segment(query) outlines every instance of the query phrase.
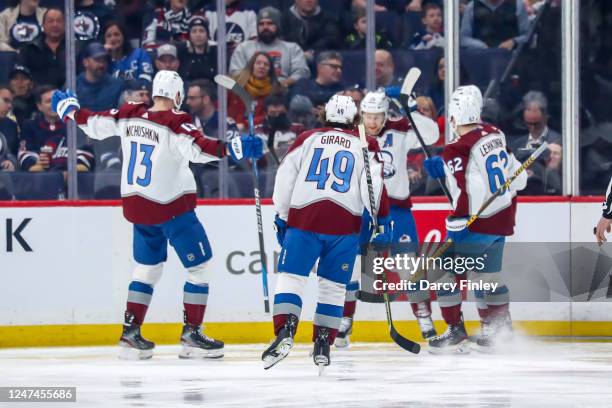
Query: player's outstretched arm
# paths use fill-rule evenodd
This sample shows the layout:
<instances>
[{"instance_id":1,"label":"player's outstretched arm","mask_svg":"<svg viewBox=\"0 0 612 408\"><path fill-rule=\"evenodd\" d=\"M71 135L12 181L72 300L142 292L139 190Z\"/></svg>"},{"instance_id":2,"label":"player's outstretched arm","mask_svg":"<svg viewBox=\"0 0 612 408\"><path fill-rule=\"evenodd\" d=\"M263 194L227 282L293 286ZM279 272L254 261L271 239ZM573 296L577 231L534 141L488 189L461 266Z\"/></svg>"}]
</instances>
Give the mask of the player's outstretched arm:
<instances>
[{"instance_id":1,"label":"player's outstretched arm","mask_svg":"<svg viewBox=\"0 0 612 408\"><path fill-rule=\"evenodd\" d=\"M70 119L76 121L77 125L91 138L100 140L110 137L119 135L116 118L117 109L101 112L93 112L86 109L81 109L77 96L69 88L64 92L57 90L52 96L52 108L60 117L65 122Z\"/></svg>"}]
</instances>

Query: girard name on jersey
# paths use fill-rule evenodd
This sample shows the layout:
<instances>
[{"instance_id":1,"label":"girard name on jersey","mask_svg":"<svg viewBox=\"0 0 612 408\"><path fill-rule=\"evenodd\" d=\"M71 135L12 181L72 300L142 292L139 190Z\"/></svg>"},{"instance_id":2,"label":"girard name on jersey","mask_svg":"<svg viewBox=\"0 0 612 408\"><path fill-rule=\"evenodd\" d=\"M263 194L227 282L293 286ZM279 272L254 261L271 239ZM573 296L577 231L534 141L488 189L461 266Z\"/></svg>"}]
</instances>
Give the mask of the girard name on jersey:
<instances>
[{"instance_id":1,"label":"girard name on jersey","mask_svg":"<svg viewBox=\"0 0 612 408\"><path fill-rule=\"evenodd\" d=\"M348 139L344 137L337 135L325 135L321 137L321 144L336 144L346 148L349 149L351 148L351 141Z\"/></svg>"}]
</instances>

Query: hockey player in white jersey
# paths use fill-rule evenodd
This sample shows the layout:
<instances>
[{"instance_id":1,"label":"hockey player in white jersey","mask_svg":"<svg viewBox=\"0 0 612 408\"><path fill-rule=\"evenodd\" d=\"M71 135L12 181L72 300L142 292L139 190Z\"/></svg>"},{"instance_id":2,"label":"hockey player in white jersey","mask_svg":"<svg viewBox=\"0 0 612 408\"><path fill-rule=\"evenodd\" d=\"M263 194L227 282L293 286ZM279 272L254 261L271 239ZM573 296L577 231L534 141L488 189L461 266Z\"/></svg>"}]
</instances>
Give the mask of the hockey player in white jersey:
<instances>
[{"instance_id":1,"label":"hockey player in white jersey","mask_svg":"<svg viewBox=\"0 0 612 408\"><path fill-rule=\"evenodd\" d=\"M318 300L314 318L313 342L314 346L313 357L315 364L322 367L330 364L330 347L336 337L342 317L346 286L350 279L358 248L363 209L370 206L362 146L354 127L358 116L356 107L351 97L334 95L325 106L325 127L304 132L294 142L279 167L274 188L273 200L277 215L275 222L278 240L282 247L278 267L279 272L274 299L273 319L276 338L262 356L266 370L287 356L292 346L302 307L302 297L310 271L318 260ZM381 164L373 158L378 146L372 138L369 142L371 170L376 207L373 211L382 229L372 240L379 244L389 243L392 232L387 196L382 178Z\"/></svg>"},{"instance_id":2,"label":"hockey player in white jersey","mask_svg":"<svg viewBox=\"0 0 612 408\"><path fill-rule=\"evenodd\" d=\"M123 358L152 358L154 343L141 337L140 330L156 285L161 278L163 265L167 258L167 244L172 245L188 274L184 289L184 325L180 341L183 347L178 357L185 358L207 357L214 358L223 356L223 342L212 339L202 333L202 324L209 291L209 284L213 271L210 266L212 251L204 229L194 212L196 204L196 183L189 167L189 162L206 163L230 155L236 160L262 156L262 142L256 137L234 138L230 144L205 137L193 124L191 116L178 110L183 102L183 81L176 72L162 70L157 73L153 82L154 105L149 109L144 103L126 103L119 108L101 112L92 112L86 109L81 109L77 98L73 93L56 91L52 100L53 108L63 120L72 119L89 137L99 140L115 136L121 137L123 156L121 191L124 216L133 224L133 253L136 265L129 288L123 331L120 341Z\"/></svg>"},{"instance_id":3,"label":"hockey player in white jersey","mask_svg":"<svg viewBox=\"0 0 612 408\"><path fill-rule=\"evenodd\" d=\"M367 93L360 105L362 119L368 136L376 139L380 148L379 157L383 164L384 183L389 197L390 213L394 223L394 228L392 242L392 253L413 253L417 251L419 242L415 221L411 211L410 182L408 175L408 152L421 146L407 118L388 119L389 101L383 90ZM356 293L359 288L359 276L361 272L361 262L358 258L347 291L342 322L335 344L338 348L348 346L356 307ZM428 291L418 290L409 291L409 300L414 314L418 322L423 338L427 339L436 335L431 316L431 304ZM411 114L425 142L429 145L435 143L439 136L437 124L432 120L416 112L416 102L412 100L414 109ZM362 228L361 250L363 256L367 247L369 218L365 216Z\"/></svg>"},{"instance_id":4,"label":"hockey player in white jersey","mask_svg":"<svg viewBox=\"0 0 612 408\"><path fill-rule=\"evenodd\" d=\"M524 171L501 196L496 198L474 223L466 227L467 220L480 209L482 203L492 196L521 165L506 147L505 134L493 125L482 123L480 117L482 99L466 88L454 91L448 108L449 124L455 136L454 141L445 147L442 155L425 160L424 166L430 177L444 179L453 199L453 211L446 221L447 237L456 243L450 255L481 257L485 258L484 267L476 273L476 278L500 281L496 289L475 294L486 308L479 307L479 312L484 322L482 335L477 342L482 348L490 348L497 333L504 329L511 329L509 310L509 290L498 277L501 270L505 237L513 234L515 222L516 202L516 191L523 189L528 181ZM437 296L443 318L449 326L444 334L430 339L429 344L431 353L469 352L469 345L461 311L461 294L458 288L451 290L438 291ZM455 282L455 274L447 274L441 279Z\"/></svg>"}]
</instances>

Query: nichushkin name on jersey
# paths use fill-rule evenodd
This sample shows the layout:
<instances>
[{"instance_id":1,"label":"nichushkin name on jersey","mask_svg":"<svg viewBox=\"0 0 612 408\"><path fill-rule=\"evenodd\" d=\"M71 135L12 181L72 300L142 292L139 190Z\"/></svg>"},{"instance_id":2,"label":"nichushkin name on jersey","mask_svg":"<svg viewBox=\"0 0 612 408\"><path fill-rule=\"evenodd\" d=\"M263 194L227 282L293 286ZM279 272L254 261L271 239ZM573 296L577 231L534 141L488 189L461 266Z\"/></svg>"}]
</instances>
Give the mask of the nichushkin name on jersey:
<instances>
[{"instance_id":1,"label":"nichushkin name on jersey","mask_svg":"<svg viewBox=\"0 0 612 408\"><path fill-rule=\"evenodd\" d=\"M159 137L158 133L151 129L146 127L135 125L127 126L126 131L128 137L142 137L153 141L159 144Z\"/></svg>"},{"instance_id":2,"label":"nichushkin name on jersey","mask_svg":"<svg viewBox=\"0 0 612 408\"><path fill-rule=\"evenodd\" d=\"M320 140L321 144L337 144L345 148L349 149L351 146L351 141L348 139L338 135L325 135Z\"/></svg>"},{"instance_id":3,"label":"nichushkin name on jersey","mask_svg":"<svg viewBox=\"0 0 612 408\"><path fill-rule=\"evenodd\" d=\"M482 157L486 156L488 153L497 148L505 148L504 145L502 138L495 138L484 144L479 149L481 153Z\"/></svg>"}]
</instances>

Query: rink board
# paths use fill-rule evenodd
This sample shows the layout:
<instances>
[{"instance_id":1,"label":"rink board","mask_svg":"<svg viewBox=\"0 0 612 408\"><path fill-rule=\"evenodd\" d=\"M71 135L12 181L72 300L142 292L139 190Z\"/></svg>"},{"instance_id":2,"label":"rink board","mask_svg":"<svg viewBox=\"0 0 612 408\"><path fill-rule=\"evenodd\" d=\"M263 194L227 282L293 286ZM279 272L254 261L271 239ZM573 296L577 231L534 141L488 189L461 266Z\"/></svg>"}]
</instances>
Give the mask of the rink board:
<instances>
[{"instance_id":1,"label":"rink board","mask_svg":"<svg viewBox=\"0 0 612 408\"><path fill-rule=\"evenodd\" d=\"M2 279L0 290L0 347L40 345L112 344L117 340L132 270L132 226L124 220L118 202L54 202L50 203L13 203L0 205L0 227L7 229L0 236L0 272ZM271 318L264 313L258 255L255 213L253 205L244 200L207 201L198 206L197 213L206 228L214 253L212 264L214 271L206 317L208 332L227 341L240 343L266 341L272 336ZM511 240L525 242L563 242L592 240L592 227L597 221L601 208L599 199L538 199L522 200L518 209L516 234ZM535 335L568 336L612 336L612 307L607 303L562 303L517 303L512 305L513 318L524 332ZM148 313L144 332L161 343L177 342L182 316L182 290L186 274L172 250ZM387 341L384 306L359 303L354 339L364 341ZM443 200L435 199L418 199L414 209L420 235L434 237L442 235L447 207ZM279 250L272 226L274 211L269 203L263 206L264 230L268 263L272 270ZM310 279L305 297L300 340L309 340L308 321L312 320L316 296L315 279ZM416 338L419 333L406 303L394 304L394 318L402 321L399 327L406 334ZM472 327L478 319L475 307L469 303L464 309L465 318ZM272 299L276 275L270 270L269 285ZM36 344L27 344L29 337L35 338ZM437 321L441 318L434 306Z\"/></svg>"}]
</instances>

